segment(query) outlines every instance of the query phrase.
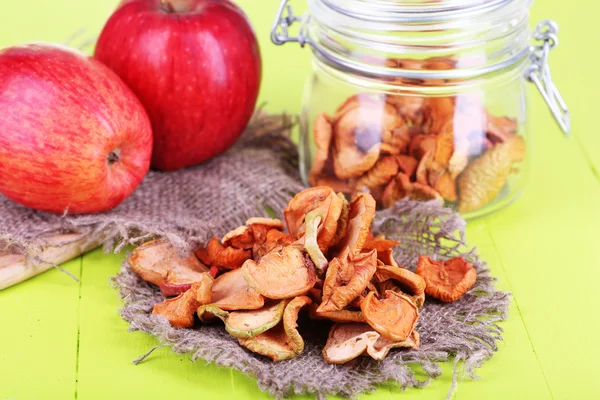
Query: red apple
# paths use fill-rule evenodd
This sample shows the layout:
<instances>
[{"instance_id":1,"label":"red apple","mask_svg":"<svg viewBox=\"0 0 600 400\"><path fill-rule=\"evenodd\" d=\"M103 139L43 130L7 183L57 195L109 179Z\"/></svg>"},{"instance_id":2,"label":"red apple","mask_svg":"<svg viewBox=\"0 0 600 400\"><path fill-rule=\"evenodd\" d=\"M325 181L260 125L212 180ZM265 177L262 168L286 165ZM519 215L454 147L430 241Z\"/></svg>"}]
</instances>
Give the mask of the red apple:
<instances>
[{"instance_id":1,"label":"red apple","mask_svg":"<svg viewBox=\"0 0 600 400\"><path fill-rule=\"evenodd\" d=\"M230 148L242 133L254 111L261 80L261 61L259 49L252 27L239 7L227 0L124 0L107 22L97 44L95 56L111 68L129 85L145 107L151 119L155 139L152 161L152 167L163 170L173 170L197 164Z\"/></svg>"},{"instance_id":2,"label":"red apple","mask_svg":"<svg viewBox=\"0 0 600 400\"><path fill-rule=\"evenodd\" d=\"M142 105L128 87L108 68L96 60L78 52L60 46L44 44L29 44L0 51L0 109L2 113L0 120L0 193L21 204L39 210L57 213L91 213L114 208L133 192L149 170L152 146L151 125Z\"/></svg>"}]
</instances>

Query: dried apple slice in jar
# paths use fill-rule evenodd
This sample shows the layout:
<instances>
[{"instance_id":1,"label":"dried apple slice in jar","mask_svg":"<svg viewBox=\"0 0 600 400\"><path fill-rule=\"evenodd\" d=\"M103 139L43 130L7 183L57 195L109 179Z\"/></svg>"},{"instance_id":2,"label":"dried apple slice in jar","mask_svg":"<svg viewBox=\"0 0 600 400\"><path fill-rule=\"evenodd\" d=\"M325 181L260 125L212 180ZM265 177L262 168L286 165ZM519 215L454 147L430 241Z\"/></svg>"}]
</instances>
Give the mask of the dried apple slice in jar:
<instances>
[{"instance_id":1,"label":"dried apple slice in jar","mask_svg":"<svg viewBox=\"0 0 600 400\"><path fill-rule=\"evenodd\" d=\"M458 300L476 283L477 273L474 267L462 257L458 257L445 262L432 260L431 258L422 255L418 260L416 272L418 275L422 276L426 284L426 294L444 302L453 302Z\"/></svg>"},{"instance_id":2,"label":"dried apple slice in jar","mask_svg":"<svg viewBox=\"0 0 600 400\"><path fill-rule=\"evenodd\" d=\"M459 203L458 210L462 213L468 213L479 209L485 206L494 200L498 195L506 183L511 171L512 159L509 152L509 144L497 144L490 150L486 152L481 156L470 163L458 179L459 197Z\"/></svg>"},{"instance_id":3,"label":"dried apple slice in jar","mask_svg":"<svg viewBox=\"0 0 600 400\"><path fill-rule=\"evenodd\" d=\"M377 258L376 251L373 250L368 253L360 253L354 256L348 256L349 250L347 250L338 258L334 258L328 267L323 286L322 301L317 311L322 312L326 312L342 310L364 291L371 280L377 268Z\"/></svg>"},{"instance_id":4,"label":"dried apple slice in jar","mask_svg":"<svg viewBox=\"0 0 600 400\"><path fill-rule=\"evenodd\" d=\"M162 293L166 296L174 296L182 293L188 290L194 282L198 282L202 281L204 274L209 271L208 267L198 260L198 259L193 253L185 253L182 258L180 251L166 240L160 239L148 242L136 248L129 257L129 263L133 271L144 280L160 287Z\"/></svg>"},{"instance_id":5,"label":"dried apple slice in jar","mask_svg":"<svg viewBox=\"0 0 600 400\"><path fill-rule=\"evenodd\" d=\"M254 289L249 286L243 275L242 269L237 269L225 273L219 276L214 282L212 289L212 305L226 311L247 310L255 310L264 307L264 297Z\"/></svg>"},{"instance_id":6,"label":"dried apple slice in jar","mask_svg":"<svg viewBox=\"0 0 600 400\"><path fill-rule=\"evenodd\" d=\"M274 327L267 331L251 338L238 339L239 343L251 351L268 357L275 361L280 361L293 358L300 354L304 349L304 341L297 329L297 321L300 310L304 307L312 303L311 299L306 296L299 296L290 301L285 308L281 322Z\"/></svg>"},{"instance_id":7,"label":"dried apple slice in jar","mask_svg":"<svg viewBox=\"0 0 600 400\"><path fill-rule=\"evenodd\" d=\"M390 340L395 341L403 341L407 339L413 331L419 317L418 309L414 302L408 297L402 294L389 290L384 293L383 298L380 299L376 297L375 292L369 292L365 298L361 303L361 309L368 324L379 333Z\"/></svg>"},{"instance_id":8,"label":"dried apple slice in jar","mask_svg":"<svg viewBox=\"0 0 600 400\"><path fill-rule=\"evenodd\" d=\"M321 113L316 117L313 128L314 138L316 146L316 151L313 160L311 170L309 174L309 181L312 185L322 173L330 157L330 151L333 134L332 119L325 113Z\"/></svg>"},{"instance_id":9,"label":"dried apple slice in jar","mask_svg":"<svg viewBox=\"0 0 600 400\"><path fill-rule=\"evenodd\" d=\"M393 156L384 156L378 160L374 167L361 176L357 183L356 190L363 192L369 192L374 189L383 185L386 185L391 179L397 175L399 168L397 159Z\"/></svg>"},{"instance_id":10,"label":"dried apple slice in jar","mask_svg":"<svg viewBox=\"0 0 600 400\"><path fill-rule=\"evenodd\" d=\"M182 328L192 327L194 323L194 314L199 306L206 304L211 302L211 290L213 283L212 277L206 272L201 281L193 283L190 289L176 297L171 299L167 299L163 302L155 305L151 314L160 315L166 318L173 327Z\"/></svg>"},{"instance_id":11,"label":"dried apple slice in jar","mask_svg":"<svg viewBox=\"0 0 600 400\"><path fill-rule=\"evenodd\" d=\"M305 294L315 285L316 279L316 274L313 265L306 260L302 250L302 246L296 245L285 246L281 251L273 251L267 254L257 263L251 260L247 261L242 268L243 275L250 287L254 289L263 296L270 299L283 299Z\"/></svg>"}]
</instances>

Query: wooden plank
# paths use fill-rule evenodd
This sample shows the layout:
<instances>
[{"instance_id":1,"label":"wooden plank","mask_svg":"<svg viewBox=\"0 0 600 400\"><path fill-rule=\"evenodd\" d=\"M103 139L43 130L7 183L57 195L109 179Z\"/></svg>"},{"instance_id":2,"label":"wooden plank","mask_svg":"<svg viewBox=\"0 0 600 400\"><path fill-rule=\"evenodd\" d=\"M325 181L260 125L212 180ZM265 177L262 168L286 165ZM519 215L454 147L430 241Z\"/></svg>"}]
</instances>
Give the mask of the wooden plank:
<instances>
[{"instance_id":1,"label":"wooden plank","mask_svg":"<svg viewBox=\"0 0 600 400\"><path fill-rule=\"evenodd\" d=\"M59 399L69 399L74 397L75 389L75 370L77 355L79 284L67 275L57 270L52 270L23 284L0 291L0 364L0 399L54 398ZM69 272L79 278L82 262L80 257L62 265Z\"/></svg>"},{"instance_id":2,"label":"wooden plank","mask_svg":"<svg viewBox=\"0 0 600 400\"><path fill-rule=\"evenodd\" d=\"M600 187L575 141L564 140L559 134L547 134L554 122L546 118L545 106L536 96L532 96L533 119L536 127L534 140L537 145L529 186L522 198L512 206L488 218L491 234L519 305L528 332L554 398L591 398L600 394L600 390L593 384L595 372L600 366L600 351L594 343L594 338L600 336L600 326L596 321L594 306L600 303L600 292L597 288L600 263L598 228L600 224Z\"/></svg>"}]
</instances>

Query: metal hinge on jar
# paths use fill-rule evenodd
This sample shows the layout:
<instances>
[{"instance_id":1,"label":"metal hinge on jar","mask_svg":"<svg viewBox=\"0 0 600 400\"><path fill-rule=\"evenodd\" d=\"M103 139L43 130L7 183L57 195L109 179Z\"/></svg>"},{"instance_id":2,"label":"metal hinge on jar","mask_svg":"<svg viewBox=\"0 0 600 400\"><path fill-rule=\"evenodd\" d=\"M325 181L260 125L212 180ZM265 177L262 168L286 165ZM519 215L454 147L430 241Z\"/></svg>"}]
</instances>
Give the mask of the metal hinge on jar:
<instances>
[{"instance_id":1,"label":"metal hinge on jar","mask_svg":"<svg viewBox=\"0 0 600 400\"><path fill-rule=\"evenodd\" d=\"M569 111L567 105L553 81L548 60L550 51L558 45L558 26L556 22L550 20L546 20L538 24L534 35L534 39L541 43L531 48L531 57L532 65L526 70L526 78L535 84L547 103L554 117L561 128L567 136L570 134L571 124Z\"/></svg>"}]
</instances>

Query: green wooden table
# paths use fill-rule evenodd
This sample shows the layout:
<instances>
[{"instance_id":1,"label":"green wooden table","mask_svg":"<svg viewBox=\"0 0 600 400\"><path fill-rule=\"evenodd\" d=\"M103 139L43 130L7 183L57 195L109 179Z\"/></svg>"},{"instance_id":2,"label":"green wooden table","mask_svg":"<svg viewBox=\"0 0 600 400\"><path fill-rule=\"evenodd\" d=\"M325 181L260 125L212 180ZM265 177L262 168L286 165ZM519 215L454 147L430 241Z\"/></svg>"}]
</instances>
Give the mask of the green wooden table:
<instances>
[{"instance_id":1,"label":"green wooden table","mask_svg":"<svg viewBox=\"0 0 600 400\"><path fill-rule=\"evenodd\" d=\"M532 23L549 17L559 21L561 46L551 54L553 74L572 111L574 138L564 139L539 96L531 89L531 116L535 129L535 152L530 185L518 203L492 216L468 224L468 242L478 248L499 280L498 286L513 293L510 319L503 323L505 340L496 356L480 370L481 381L461 381L454 397L458 399L600 399L597 373L600 369L598 306L600 302L600 110L598 72L600 34L596 26L599 3L593 0L538 0L533 8ZM156 351L150 360L135 367L131 362L158 342L144 333L127 333L127 325L118 315L120 301L108 279L117 273L123 256L95 251L66 264L64 268L80 278L79 284L54 269L19 286L0 292L0 399L101 399L124 398L269 398L257 389L255 381L238 372L190 360L188 356L177 355L164 348ZM28 2L3 2L0 12L0 46L35 40L63 42L76 30L87 28L87 37L96 35L118 0L36 0ZM261 97L270 112L296 112L300 109L301 91L310 55L293 45L277 48L270 44L268 31L278 0L238 0L253 22L262 45L265 77ZM443 399L451 383L450 365L445 367L443 376L426 388L404 392L386 385L367 398Z\"/></svg>"}]
</instances>

